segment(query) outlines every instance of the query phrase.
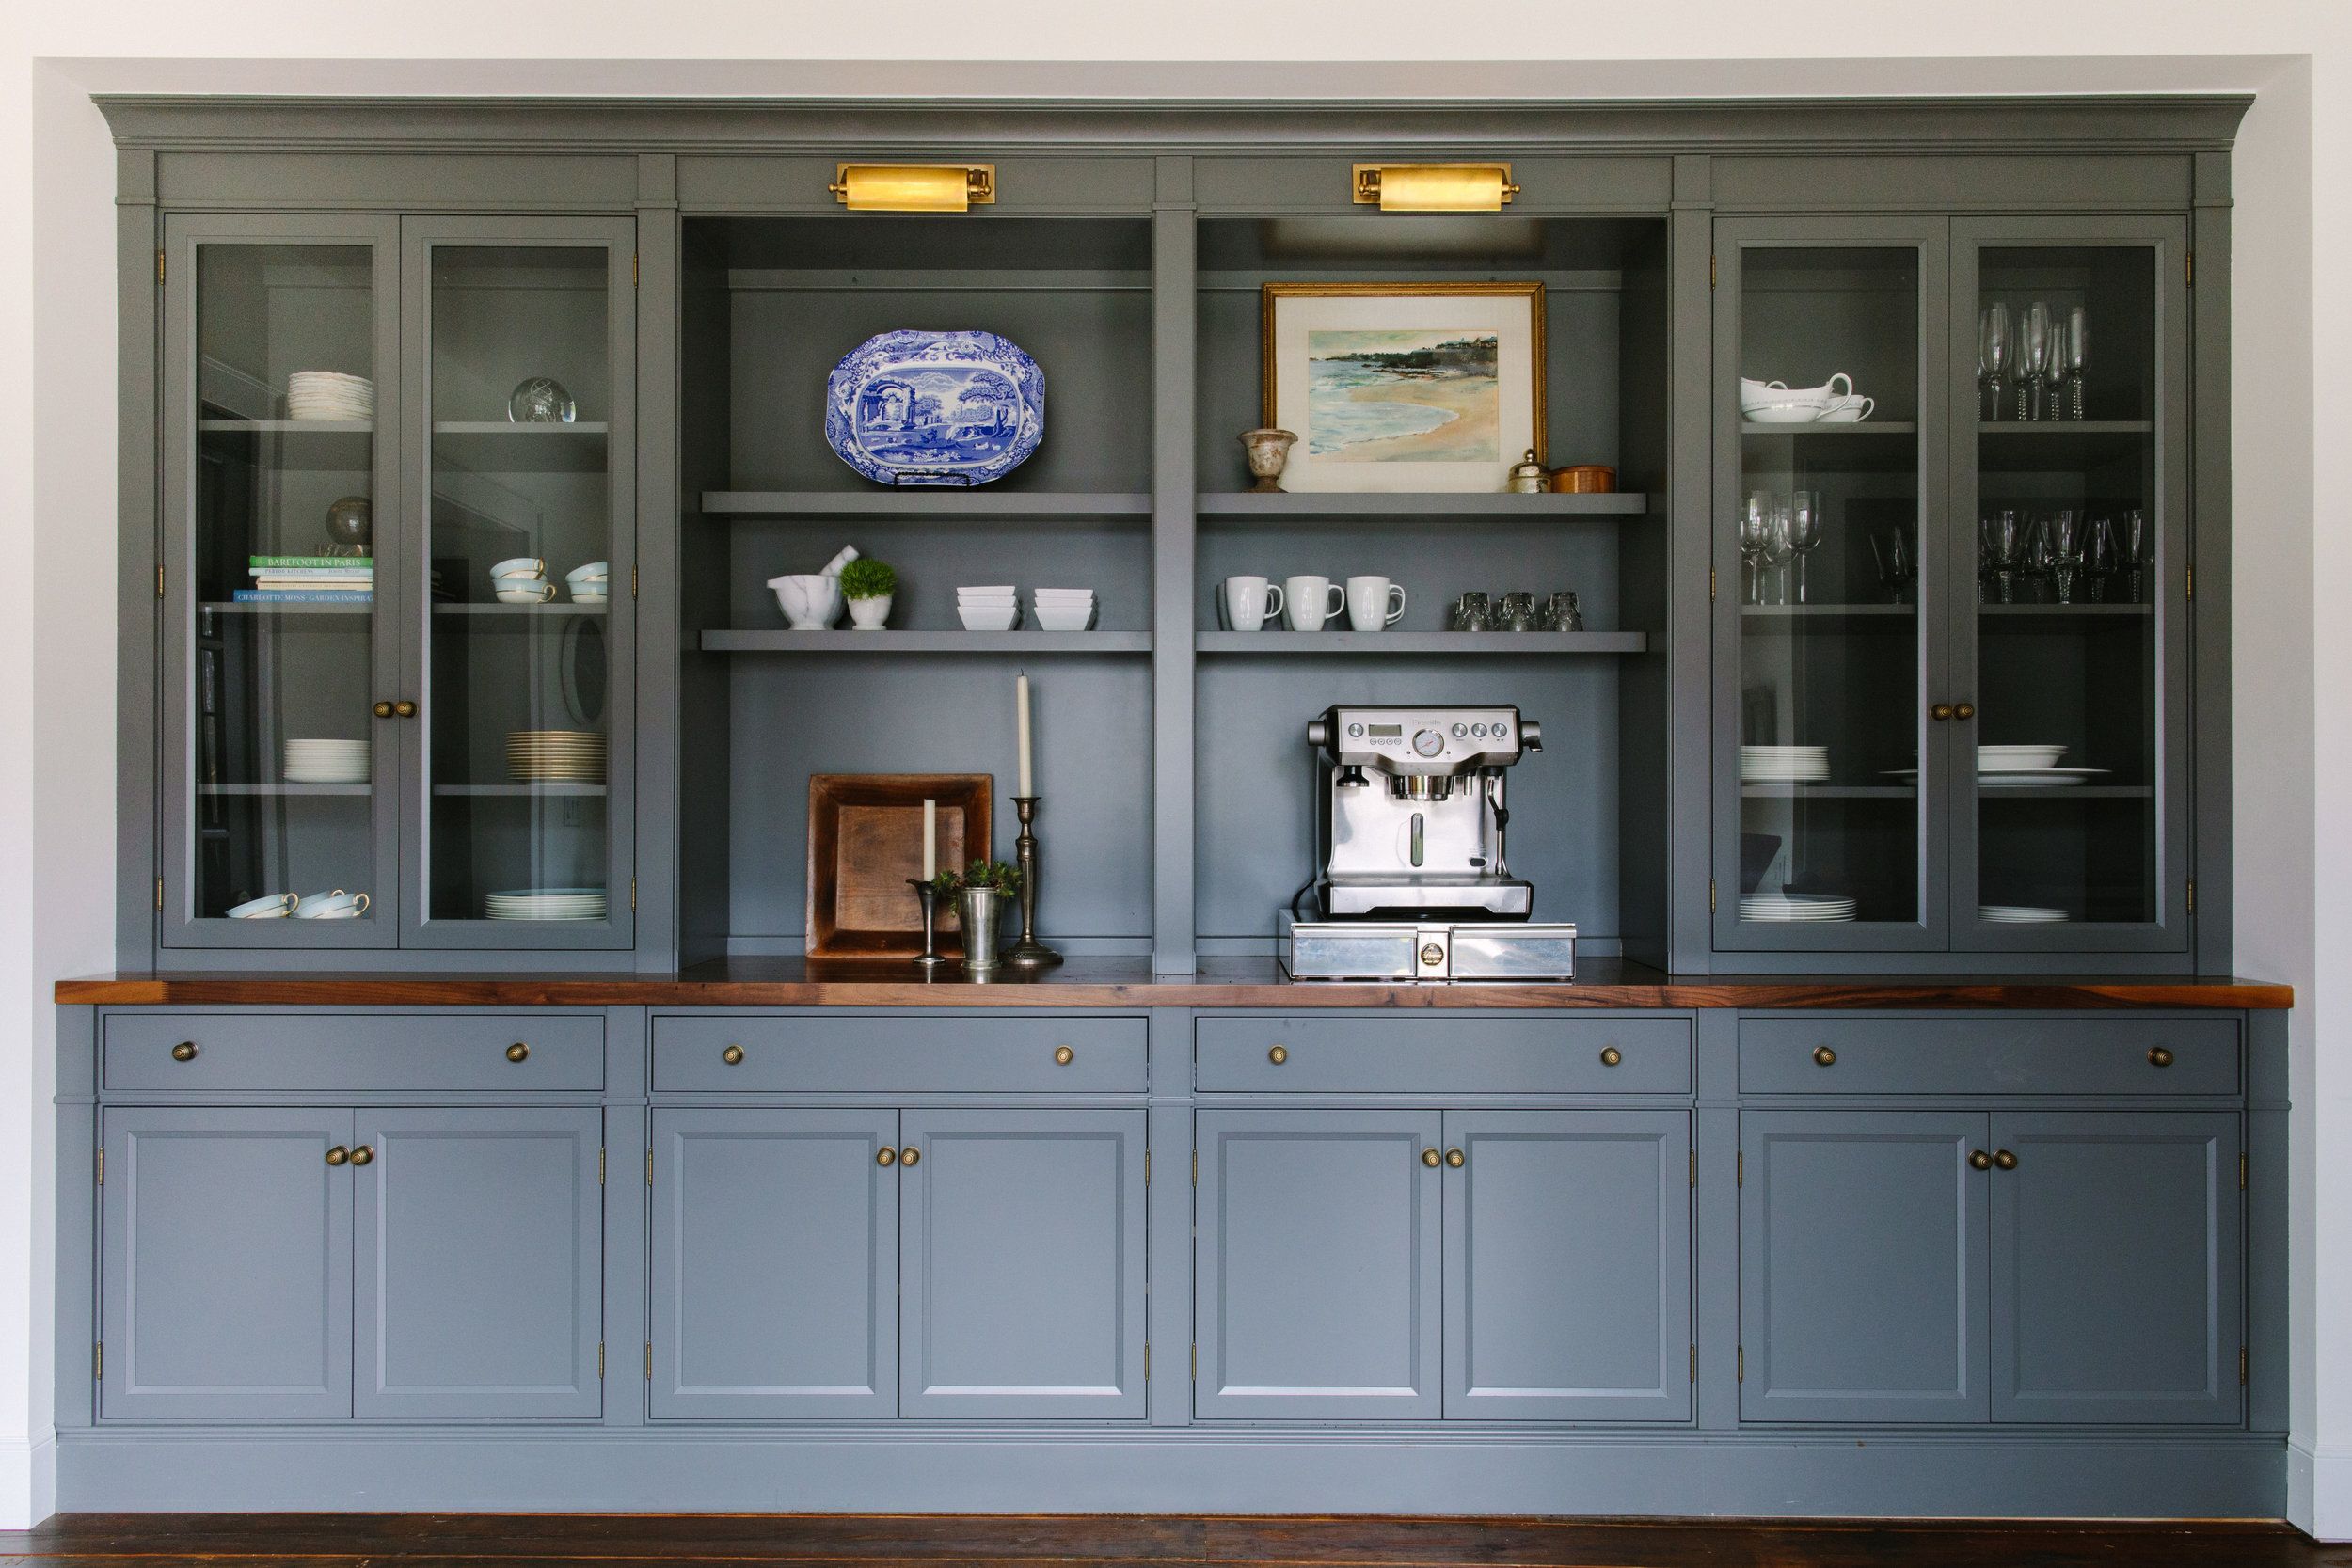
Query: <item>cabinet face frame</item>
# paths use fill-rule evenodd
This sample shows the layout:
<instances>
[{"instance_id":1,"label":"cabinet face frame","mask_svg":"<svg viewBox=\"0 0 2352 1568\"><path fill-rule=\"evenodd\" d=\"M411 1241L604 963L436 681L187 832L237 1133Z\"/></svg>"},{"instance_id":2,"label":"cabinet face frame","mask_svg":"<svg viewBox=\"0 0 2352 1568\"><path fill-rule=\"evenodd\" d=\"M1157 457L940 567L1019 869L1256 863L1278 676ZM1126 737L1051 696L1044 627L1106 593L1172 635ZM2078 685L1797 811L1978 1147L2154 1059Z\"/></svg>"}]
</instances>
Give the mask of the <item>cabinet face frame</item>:
<instances>
[{"instance_id":1,"label":"cabinet face frame","mask_svg":"<svg viewBox=\"0 0 2352 1568\"><path fill-rule=\"evenodd\" d=\"M2145 923L2071 922L2056 925L1994 925L1979 920L1979 801L1972 748L1954 744L1947 758L1952 947L1970 953L2190 952L2195 922L2189 911L2191 690L2188 596L2190 438L2188 236L2185 217L1955 217L1951 222L1950 406L1966 409L1976 394L1973 362L1982 252L1991 249L2076 248L2147 249L2153 268L2153 492L2147 504L2154 515L2158 558L2154 597L2153 746L2157 919ZM1978 421L1954 417L1950 421L1949 628L1950 690L1980 705L1976 596L1961 588L1976 578L1975 519L1980 511ZM1967 726L1953 725L1956 739L1971 736Z\"/></svg>"},{"instance_id":2,"label":"cabinet face frame","mask_svg":"<svg viewBox=\"0 0 2352 1568\"><path fill-rule=\"evenodd\" d=\"M198 338L199 253L205 247L235 245L365 247L372 256L372 340L376 404L372 437L374 578L370 636L371 701L397 697L405 677L400 648L405 534L398 430L405 377L400 351L400 220L378 214L223 214L175 213L166 214L162 325L162 659L160 832L162 887L161 946L171 948L387 949L396 946L401 927L399 803L401 792L400 721L356 716L372 741L369 817L374 883L366 918L336 921L234 920L193 915L198 842L194 829L198 692L196 658L199 359Z\"/></svg>"}]
</instances>

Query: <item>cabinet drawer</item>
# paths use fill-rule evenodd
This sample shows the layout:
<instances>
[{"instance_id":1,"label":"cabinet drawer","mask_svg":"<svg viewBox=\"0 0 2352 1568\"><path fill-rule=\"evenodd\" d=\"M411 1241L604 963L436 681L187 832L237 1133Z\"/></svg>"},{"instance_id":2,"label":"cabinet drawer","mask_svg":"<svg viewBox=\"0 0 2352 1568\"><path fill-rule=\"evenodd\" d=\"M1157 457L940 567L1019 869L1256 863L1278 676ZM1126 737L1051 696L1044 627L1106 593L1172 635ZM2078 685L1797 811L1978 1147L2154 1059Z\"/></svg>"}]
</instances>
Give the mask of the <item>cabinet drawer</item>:
<instances>
[{"instance_id":1,"label":"cabinet drawer","mask_svg":"<svg viewBox=\"0 0 2352 1568\"><path fill-rule=\"evenodd\" d=\"M780 1017L710 1016L660 1017L654 1022L654 1087L669 1091L924 1093L989 1092L1142 1093L1146 1086L1146 1023L1142 1018L1074 1017L945 1017L934 1014L921 1017Z\"/></svg>"},{"instance_id":2,"label":"cabinet drawer","mask_svg":"<svg viewBox=\"0 0 2352 1568\"><path fill-rule=\"evenodd\" d=\"M417 1092L502 1092L597 1091L604 1081L604 1022L601 1015L481 1015L350 1013L227 1015L139 1012L108 1015L103 1024L103 1085L109 1091ZM523 1046L521 1061L509 1054Z\"/></svg>"},{"instance_id":3,"label":"cabinet drawer","mask_svg":"<svg viewBox=\"0 0 2352 1568\"><path fill-rule=\"evenodd\" d=\"M1740 1087L1744 1094L1927 1094L2233 1095L2239 1089L2237 1024L2227 1019L2077 1018L2043 1020L1995 1015L1895 1019L1776 1017L1743 1019L1740 1025Z\"/></svg>"},{"instance_id":4,"label":"cabinet drawer","mask_svg":"<svg viewBox=\"0 0 2352 1568\"><path fill-rule=\"evenodd\" d=\"M1691 1024L1681 1018L1583 1019L1323 1017L1206 1017L1197 1022L1197 1085L1201 1091L1430 1094L1687 1094L1692 1082Z\"/></svg>"}]
</instances>

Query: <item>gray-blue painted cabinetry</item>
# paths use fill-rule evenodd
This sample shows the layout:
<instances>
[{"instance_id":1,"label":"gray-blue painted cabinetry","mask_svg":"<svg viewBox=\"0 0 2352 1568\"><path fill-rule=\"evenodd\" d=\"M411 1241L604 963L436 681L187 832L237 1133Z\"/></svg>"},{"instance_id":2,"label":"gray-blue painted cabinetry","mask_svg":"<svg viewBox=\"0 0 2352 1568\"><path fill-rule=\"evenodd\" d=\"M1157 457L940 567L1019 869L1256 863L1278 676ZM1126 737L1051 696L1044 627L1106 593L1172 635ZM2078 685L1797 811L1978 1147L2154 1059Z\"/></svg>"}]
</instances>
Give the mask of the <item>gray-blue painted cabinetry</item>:
<instances>
[{"instance_id":1,"label":"gray-blue painted cabinetry","mask_svg":"<svg viewBox=\"0 0 2352 1568\"><path fill-rule=\"evenodd\" d=\"M103 1363L99 1412L107 1418L594 1417L602 1407L596 1352L601 1333L602 1207L598 1178L601 1117L594 1108L269 1108L111 1107L103 1114L105 1164L101 1237Z\"/></svg>"},{"instance_id":2,"label":"gray-blue painted cabinetry","mask_svg":"<svg viewBox=\"0 0 2352 1568\"><path fill-rule=\"evenodd\" d=\"M655 1418L1138 1418L1143 1415L1145 1113L1140 1110L660 1109L654 1112L653 1400Z\"/></svg>"}]
</instances>

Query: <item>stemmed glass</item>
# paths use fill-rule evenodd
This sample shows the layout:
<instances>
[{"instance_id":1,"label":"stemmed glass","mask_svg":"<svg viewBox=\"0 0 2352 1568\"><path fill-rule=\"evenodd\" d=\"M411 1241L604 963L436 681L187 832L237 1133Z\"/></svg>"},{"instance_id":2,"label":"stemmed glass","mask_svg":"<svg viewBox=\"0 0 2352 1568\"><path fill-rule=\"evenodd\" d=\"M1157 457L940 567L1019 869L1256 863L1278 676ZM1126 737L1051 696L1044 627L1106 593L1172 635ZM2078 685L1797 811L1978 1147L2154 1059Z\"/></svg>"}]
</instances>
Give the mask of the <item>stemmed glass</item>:
<instances>
[{"instance_id":1,"label":"stemmed glass","mask_svg":"<svg viewBox=\"0 0 2352 1568\"><path fill-rule=\"evenodd\" d=\"M2144 566L2150 562L2152 542L2145 515L2141 509L2126 510L2118 531L2120 562L2125 572L2126 602L2137 603L2147 602Z\"/></svg>"},{"instance_id":2,"label":"stemmed glass","mask_svg":"<svg viewBox=\"0 0 2352 1568\"><path fill-rule=\"evenodd\" d=\"M2055 568L2055 554L2046 522L2038 519L2026 522L2024 531L2023 556L2019 570L2027 586L2026 603L2044 603L2043 594L2047 592Z\"/></svg>"},{"instance_id":3,"label":"stemmed glass","mask_svg":"<svg viewBox=\"0 0 2352 1568\"><path fill-rule=\"evenodd\" d=\"M2015 602L2015 579L2027 541L2017 512L2003 509L1981 519L1979 531L1980 554L1992 577L1996 602L2007 605Z\"/></svg>"},{"instance_id":4,"label":"stemmed glass","mask_svg":"<svg viewBox=\"0 0 2352 1568\"><path fill-rule=\"evenodd\" d=\"M1788 502L1775 501L1769 510L1762 562L1774 574L1776 603L1786 605L1789 603L1789 581L1788 568L1797 553L1792 537L1792 508Z\"/></svg>"},{"instance_id":5,"label":"stemmed glass","mask_svg":"<svg viewBox=\"0 0 2352 1568\"><path fill-rule=\"evenodd\" d=\"M2085 547L2082 573L2086 580L2089 599L2094 603L2106 602L2108 583L2119 568L2118 546L2112 518L2101 517L2092 522Z\"/></svg>"},{"instance_id":6,"label":"stemmed glass","mask_svg":"<svg viewBox=\"0 0 2352 1568\"><path fill-rule=\"evenodd\" d=\"M1910 591L1916 578L1916 566L1907 534L1899 525L1870 536L1871 548L1882 584L1894 604L1907 603Z\"/></svg>"},{"instance_id":7,"label":"stemmed glass","mask_svg":"<svg viewBox=\"0 0 2352 1568\"><path fill-rule=\"evenodd\" d=\"M2047 305L2038 300L2026 309L2020 325L2017 374L2023 384L2018 400L2018 419L2030 420L2042 417L2042 404L2050 346L2051 323Z\"/></svg>"},{"instance_id":8,"label":"stemmed glass","mask_svg":"<svg viewBox=\"0 0 2352 1568\"><path fill-rule=\"evenodd\" d=\"M2084 377L2087 365L2087 312L2083 306L2074 306L2069 311L2066 328L2066 355L2063 368L2069 390L2070 409L2068 417L2077 422L2085 419L2085 393Z\"/></svg>"},{"instance_id":9,"label":"stemmed glass","mask_svg":"<svg viewBox=\"0 0 2352 1568\"><path fill-rule=\"evenodd\" d=\"M1747 603L1763 604L1762 568L1769 530L1770 498L1766 492L1758 491L1750 494L1738 524L1738 542L1740 555L1748 575Z\"/></svg>"},{"instance_id":10,"label":"stemmed glass","mask_svg":"<svg viewBox=\"0 0 2352 1568\"><path fill-rule=\"evenodd\" d=\"M2076 576L2083 566L2087 541L2080 515L2072 510L2060 510L2044 521L2042 527L2042 538L2046 550L2056 604L2073 605Z\"/></svg>"},{"instance_id":11,"label":"stemmed glass","mask_svg":"<svg viewBox=\"0 0 2352 1568\"><path fill-rule=\"evenodd\" d=\"M1996 421L2000 419L2003 384L2010 370L2013 348L2011 321L2007 304L1996 301L1980 313L1979 352L1979 420Z\"/></svg>"},{"instance_id":12,"label":"stemmed glass","mask_svg":"<svg viewBox=\"0 0 2352 1568\"><path fill-rule=\"evenodd\" d=\"M1808 603L1805 559L1824 542L1820 492L1800 490L1793 492L1790 501L1788 536L1790 548L1795 553L1795 603Z\"/></svg>"}]
</instances>

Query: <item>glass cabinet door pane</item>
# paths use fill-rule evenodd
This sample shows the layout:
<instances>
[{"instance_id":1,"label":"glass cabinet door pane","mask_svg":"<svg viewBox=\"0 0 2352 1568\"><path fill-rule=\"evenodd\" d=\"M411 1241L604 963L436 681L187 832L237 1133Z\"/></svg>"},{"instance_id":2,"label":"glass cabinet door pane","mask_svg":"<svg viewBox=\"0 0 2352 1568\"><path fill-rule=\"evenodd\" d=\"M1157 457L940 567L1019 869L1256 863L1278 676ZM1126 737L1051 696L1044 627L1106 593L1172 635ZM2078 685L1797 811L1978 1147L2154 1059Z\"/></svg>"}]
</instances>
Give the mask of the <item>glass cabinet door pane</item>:
<instances>
[{"instance_id":1,"label":"glass cabinet door pane","mask_svg":"<svg viewBox=\"0 0 2352 1568\"><path fill-rule=\"evenodd\" d=\"M376 832L379 771L372 708L378 696L373 546L377 494L377 378L390 398L390 367L378 365L377 251L369 245L200 243L193 246L193 360L174 397L194 396L172 418L193 420L192 460L170 486L187 485L187 594L184 764L189 768L185 920L237 919L239 938L294 940L323 933L313 915L381 923L388 849ZM244 922L291 916L286 924L265 928Z\"/></svg>"},{"instance_id":2,"label":"glass cabinet door pane","mask_svg":"<svg viewBox=\"0 0 2352 1568\"><path fill-rule=\"evenodd\" d=\"M2166 522L2158 461L2159 376L2155 250L2145 245L1985 247L1977 253L1976 565L1975 909L1958 911L1989 927L2069 923L2146 923L2159 918L2159 646Z\"/></svg>"},{"instance_id":3,"label":"glass cabinet door pane","mask_svg":"<svg viewBox=\"0 0 2352 1568\"><path fill-rule=\"evenodd\" d=\"M426 857L423 868L425 920L606 923L612 879L608 752L612 697L609 636L616 394L607 245L433 244L430 247L428 367Z\"/></svg>"},{"instance_id":4,"label":"glass cabinet door pane","mask_svg":"<svg viewBox=\"0 0 2352 1568\"><path fill-rule=\"evenodd\" d=\"M1737 381L1722 394L1738 399L1739 482L1724 527L1738 554L1736 682L1740 858L1736 931L1772 945L1804 944L1793 927L1920 922L1923 909L1918 698L1923 645L1920 606L1922 281L1916 246L1750 245L1739 247Z\"/></svg>"}]
</instances>

